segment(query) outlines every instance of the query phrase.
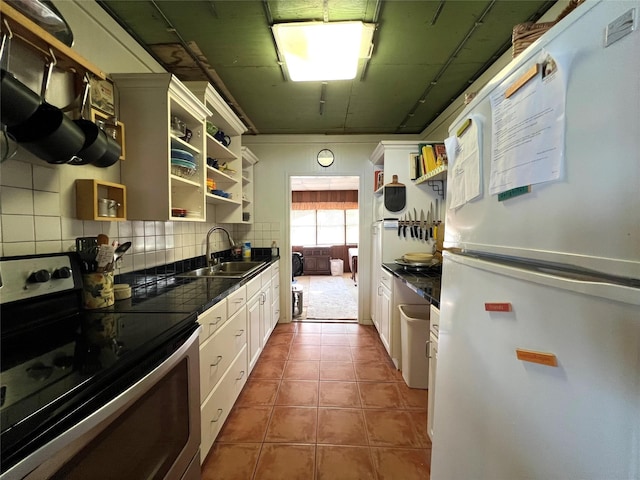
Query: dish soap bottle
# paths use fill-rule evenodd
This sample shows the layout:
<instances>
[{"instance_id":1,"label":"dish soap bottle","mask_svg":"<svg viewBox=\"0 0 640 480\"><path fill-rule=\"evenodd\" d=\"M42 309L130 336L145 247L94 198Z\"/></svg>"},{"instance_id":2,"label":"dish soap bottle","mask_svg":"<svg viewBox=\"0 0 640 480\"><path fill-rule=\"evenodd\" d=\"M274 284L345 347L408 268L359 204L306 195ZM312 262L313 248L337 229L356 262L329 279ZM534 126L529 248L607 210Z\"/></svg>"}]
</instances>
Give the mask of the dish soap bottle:
<instances>
[{"instance_id":1,"label":"dish soap bottle","mask_svg":"<svg viewBox=\"0 0 640 480\"><path fill-rule=\"evenodd\" d=\"M271 256L273 257L277 257L278 255L278 250L277 246L276 241L273 241L271 247Z\"/></svg>"},{"instance_id":2,"label":"dish soap bottle","mask_svg":"<svg viewBox=\"0 0 640 480\"><path fill-rule=\"evenodd\" d=\"M243 258L246 259L251 259L251 244L250 242L246 242L244 243L243 252Z\"/></svg>"}]
</instances>

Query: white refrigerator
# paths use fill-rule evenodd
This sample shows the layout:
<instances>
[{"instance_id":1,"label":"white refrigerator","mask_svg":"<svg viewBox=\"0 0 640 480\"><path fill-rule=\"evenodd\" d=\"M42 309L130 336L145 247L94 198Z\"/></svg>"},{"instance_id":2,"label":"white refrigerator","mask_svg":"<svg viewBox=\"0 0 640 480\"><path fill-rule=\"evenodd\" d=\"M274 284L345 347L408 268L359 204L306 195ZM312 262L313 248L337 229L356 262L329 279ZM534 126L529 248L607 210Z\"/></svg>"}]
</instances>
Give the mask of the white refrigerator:
<instances>
[{"instance_id":1,"label":"white refrigerator","mask_svg":"<svg viewBox=\"0 0 640 480\"><path fill-rule=\"evenodd\" d=\"M454 149L462 145L449 167L441 307L435 399L431 476L432 480L492 480L549 479L640 480L640 34L638 27L640 0L586 1L500 72L465 109L449 129ZM524 139L521 127L540 122L539 135L547 135L548 155L532 135ZM556 78L562 79L551 100L540 92ZM473 162L473 141L462 141L467 133L477 135L478 165ZM502 98L521 103L506 114ZM549 57L557 61L556 70L543 68ZM555 112L551 121L543 119L546 111Z\"/></svg>"}]
</instances>

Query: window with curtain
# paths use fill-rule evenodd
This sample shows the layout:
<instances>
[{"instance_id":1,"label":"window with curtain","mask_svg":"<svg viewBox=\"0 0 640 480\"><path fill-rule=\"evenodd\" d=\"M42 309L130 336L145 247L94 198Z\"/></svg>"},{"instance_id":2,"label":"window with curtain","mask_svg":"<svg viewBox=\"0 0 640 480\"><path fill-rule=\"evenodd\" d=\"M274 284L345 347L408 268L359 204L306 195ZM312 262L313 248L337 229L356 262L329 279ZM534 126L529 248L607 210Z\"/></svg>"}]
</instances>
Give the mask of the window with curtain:
<instances>
[{"instance_id":1,"label":"window with curtain","mask_svg":"<svg viewBox=\"0 0 640 480\"><path fill-rule=\"evenodd\" d=\"M358 244L359 232L358 209L334 210L319 210L293 210L291 217L291 240L293 245L327 245Z\"/></svg>"},{"instance_id":2,"label":"window with curtain","mask_svg":"<svg viewBox=\"0 0 640 480\"><path fill-rule=\"evenodd\" d=\"M291 236L292 245L336 245L357 244L359 239L358 200L358 192L353 190L343 191L292 191Z\"/></svg>"}]
</instances>

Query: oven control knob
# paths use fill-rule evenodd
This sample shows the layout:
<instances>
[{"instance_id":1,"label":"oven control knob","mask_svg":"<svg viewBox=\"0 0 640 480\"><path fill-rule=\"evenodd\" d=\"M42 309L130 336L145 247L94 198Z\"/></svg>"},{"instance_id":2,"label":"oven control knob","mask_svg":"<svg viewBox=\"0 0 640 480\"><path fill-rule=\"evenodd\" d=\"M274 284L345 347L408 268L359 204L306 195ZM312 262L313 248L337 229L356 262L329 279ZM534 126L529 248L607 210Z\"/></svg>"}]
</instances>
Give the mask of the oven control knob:
<instances>
[{"instance_id":1,"label":"oven control knob","mask_svg":"<svg viewBox=\"0 0 640 480\"><path fill-rule=\"evenodd\" d=\"M44 283L50 280L51 276L48 270L43 269L32 273L28 278L27 281L30 283Z\"/></svg>"},{"instance_id":2,"label":"oven control knob","mask_svg":"<svg viewBox=\"0 0 640 480\"><path fill-rule=\"evenodd\" d=\"M61 279L70 278L71 276L71 269L68 267L62 267L60 268L55 270L52 275L54 279Z\"/></svg>"}]
</instances>

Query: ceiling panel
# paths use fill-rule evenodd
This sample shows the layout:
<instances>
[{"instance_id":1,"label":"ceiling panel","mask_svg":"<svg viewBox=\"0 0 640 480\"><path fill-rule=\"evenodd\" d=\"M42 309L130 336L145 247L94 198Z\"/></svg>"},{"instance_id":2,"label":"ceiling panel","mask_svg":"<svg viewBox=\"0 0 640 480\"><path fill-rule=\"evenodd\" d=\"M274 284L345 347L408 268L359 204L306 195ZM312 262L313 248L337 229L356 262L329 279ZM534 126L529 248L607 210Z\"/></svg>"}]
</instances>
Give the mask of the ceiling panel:
<instances>
[{"instance_id":1,"label":"ceiling panel","mask_svg":"<svg viewBox=\"0 0 640 480\"><path fill-rule=\"evenodd\" d=\"M169 70L182 79L202 79L210 81L231 104L233 99L244 114L252 133L419 133L508 47L513 25L538 18L555 2L544 0L285 0L132 1L110 0L99 3ZM326 87L324 112L320 115L321 82L290 82L281 68L270 27L274 22L326 20L332 21L359 20L377 23L372 58L362 61L356 80L331 82ZM201 52L203 63L202 69L187 56L187 47ZM175 62L176 46L182 45L181 61Z\"/></svg>"}]
</instances>

